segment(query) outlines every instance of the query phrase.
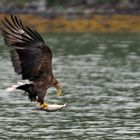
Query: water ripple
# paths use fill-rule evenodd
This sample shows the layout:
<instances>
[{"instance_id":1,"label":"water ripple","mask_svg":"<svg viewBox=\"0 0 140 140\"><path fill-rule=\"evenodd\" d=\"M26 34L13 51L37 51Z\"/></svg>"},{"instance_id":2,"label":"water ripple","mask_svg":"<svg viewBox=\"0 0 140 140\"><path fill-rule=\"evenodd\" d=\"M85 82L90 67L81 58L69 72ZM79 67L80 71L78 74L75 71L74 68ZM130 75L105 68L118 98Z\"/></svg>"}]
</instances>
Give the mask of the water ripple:
<instances>
[{"instance_id":1,"label":"water ripple","mask_svg":"<svg viewBox=\"0 0 140 140\"><path fill-rule=\"evenodd\" d=\"M52 103L62 103L67 102L68 104L67 108L63 110L49 113L35 110L35 104L29 102L25 96L19 91L7 93L4 89L14 83L21 78L14 74L8 55L7 50L2 49L0 59L0 75L1 73L0 87L0 139L32 139L62 139L67 140L71 139L78 140L84 139L85 140L98 140L111 139L118 140L139 139L140 135L139 132L140 128L139 124L140 120L140 99L139 95L140 87L140 52L138 40L139 38L134 34L130 35L116 34L112 35L108 34L82 34L74 35L76 34L59 35L53 35L47 36L47 42L53 46L52 49L55 53L53 63L54 72L58 79L64 83L63 96L57 98L54 94L50 95L45 99ZM60 45L60 48L56 47Z\"/></svg>"}]
</instances>

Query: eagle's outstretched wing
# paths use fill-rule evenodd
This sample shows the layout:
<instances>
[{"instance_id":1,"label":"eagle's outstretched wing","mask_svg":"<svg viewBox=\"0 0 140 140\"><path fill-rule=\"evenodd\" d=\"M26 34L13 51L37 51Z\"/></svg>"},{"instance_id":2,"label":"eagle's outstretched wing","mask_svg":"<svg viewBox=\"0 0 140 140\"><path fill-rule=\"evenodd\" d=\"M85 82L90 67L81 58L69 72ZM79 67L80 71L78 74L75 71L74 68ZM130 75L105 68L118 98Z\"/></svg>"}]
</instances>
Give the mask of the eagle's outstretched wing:
<instances>
[{"instance_id":1,"label":"eagle's outstretched wing","mask_svg":"<svg viewBox=\"0 0 140 140\"><path fill-rule=\"evenodd\" d=\"M44 75L52 74L52 53L50 49L45 43L41 36L34 30L26 26L24 26L20 19L16 16L11 15L11 19L9 21L9 19L5 17L3 23L2 21L3 27L4 28L1 28L5 43L10 49L11 56L11 60L12 62L16 73L22 75L22 79L28 79L33 81L39 79Z\"/></svg>"}]
</instances>

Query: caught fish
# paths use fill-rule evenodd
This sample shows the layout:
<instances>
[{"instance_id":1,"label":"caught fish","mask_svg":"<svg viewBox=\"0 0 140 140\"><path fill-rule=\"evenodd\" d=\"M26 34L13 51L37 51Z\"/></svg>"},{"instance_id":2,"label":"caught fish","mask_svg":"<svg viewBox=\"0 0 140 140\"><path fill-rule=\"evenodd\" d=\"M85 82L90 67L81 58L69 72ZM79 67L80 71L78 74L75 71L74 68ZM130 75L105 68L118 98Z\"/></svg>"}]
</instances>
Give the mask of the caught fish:
<instances>
[{"instance_id":1,"label":"caught fish","mask_svg":"<svg viewBox=\"0 0 140 140\"><path fill-rule=\"evenodd\" d=\"M47 106L43 107L45 106L39 106L41 105L37 106L37 110L42 110L50 112L60 110L66 107L68 105L66 103L62 105L54 104L47 104Z\"/></svg>"}]
</instances>

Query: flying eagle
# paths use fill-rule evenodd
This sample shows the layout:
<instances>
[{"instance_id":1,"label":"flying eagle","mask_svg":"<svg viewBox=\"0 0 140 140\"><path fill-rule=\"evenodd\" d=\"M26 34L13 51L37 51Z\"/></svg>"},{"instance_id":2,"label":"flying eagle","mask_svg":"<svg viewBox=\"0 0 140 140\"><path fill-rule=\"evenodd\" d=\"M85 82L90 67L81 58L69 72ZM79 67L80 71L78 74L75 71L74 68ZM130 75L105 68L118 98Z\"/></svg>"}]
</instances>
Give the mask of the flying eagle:
<instances>
[{"instance_id":1,"label":"flying eagle","mask_svg":"<svg viewBox=\"0 0 140 140\"><path fill-rule=\"evenodd\" d=\"M25 91L31 101L36 101L38 102L40 107L43 108L47 108L48 104L44 102L44 98L46 94L48 88L53 87L57 88L57 95L60 95L61 93L62 86L58 80L54 77L52 70L52 57L53 57L51 49L49 47L44 41L38 32L32 29L27 26L23 25L22 21L16 16L12 15L11 15L10 19L6 18L6 16L2 22L3 27L1 28L2 34L4 38L5 44L9 47L11 56L11 60L14 67L15 72L20 75L22 75L23 80L27 79L28 80L32 82L21 85L15 88L18 89Z\"/></svg>"}]
</instances>

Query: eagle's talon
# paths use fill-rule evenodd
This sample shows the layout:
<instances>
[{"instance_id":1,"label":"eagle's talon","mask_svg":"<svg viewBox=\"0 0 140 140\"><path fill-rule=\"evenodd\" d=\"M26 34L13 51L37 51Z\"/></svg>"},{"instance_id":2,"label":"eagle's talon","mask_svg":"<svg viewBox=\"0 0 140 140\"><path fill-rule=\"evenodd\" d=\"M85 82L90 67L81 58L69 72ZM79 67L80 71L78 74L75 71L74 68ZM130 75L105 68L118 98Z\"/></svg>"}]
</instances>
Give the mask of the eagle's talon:
<instances>
[{"instance_id":1,"label":"eagle's talon","mask_svg":"<svg viewBox=\"0 0 140 140\"><path fill-rule=\"evenodd\" d=\"M46 103L42 103L44 104L39 104L39 108L42 109L48 109L48 104Z\"/></svg>"}]
</instances>

